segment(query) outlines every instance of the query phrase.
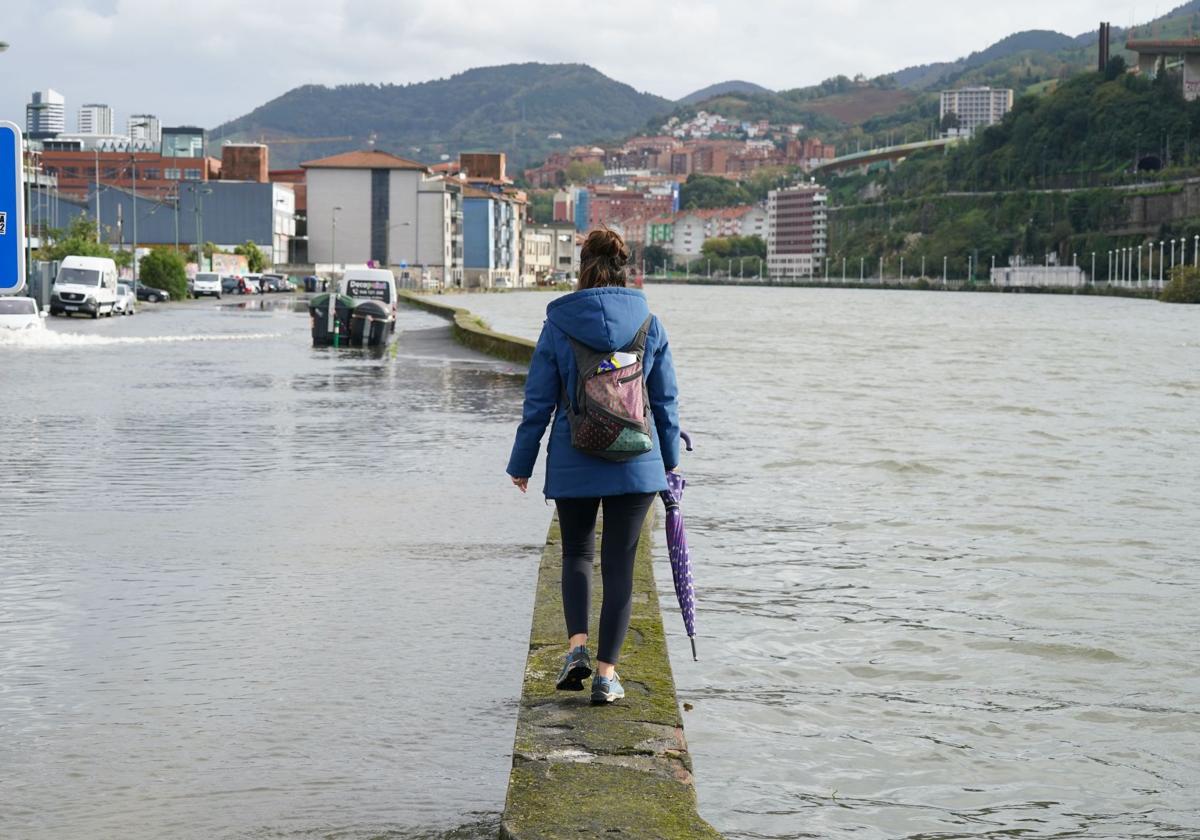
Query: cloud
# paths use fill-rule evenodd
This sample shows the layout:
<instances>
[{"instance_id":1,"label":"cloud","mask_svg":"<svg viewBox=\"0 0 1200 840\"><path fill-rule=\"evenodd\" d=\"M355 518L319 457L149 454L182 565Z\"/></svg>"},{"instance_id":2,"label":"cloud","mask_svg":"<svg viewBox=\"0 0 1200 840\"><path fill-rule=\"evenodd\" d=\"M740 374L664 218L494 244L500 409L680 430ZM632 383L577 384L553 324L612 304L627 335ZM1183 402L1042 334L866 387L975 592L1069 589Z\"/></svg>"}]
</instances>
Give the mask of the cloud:
<instances>
[{"instance_id":1,"label":"cloud","mask_svg":"<svg viewBox=\"0 0 1200 840\"><path fill-rule=\"evenodd\" d=\"M120 124L129 112L156 112L165 122L213 125L238 116L298 85L309 83L418 82L478 66L527 61L587 63L635 88L675 98L715 82L737 77L778 89L812 84L839 73L874 75L921 63L953 59L985 47L1016 30L1042 28L1077 34L1104 18L1128 24L1129 6L1109 0L1012 0L1004 4L971 0L954 5L926 0L897 4L884 0L664 0L608 0L603 4L573 0L510 0L502 5L473 0L212 0L186 9L162 0L5 0L0 37L14 46L0 57L0 116L22 123L29 92L51 86L67 96L70 128L76 107L84 101L108 102L116 107Z\"/></svg>"}]
</instances>

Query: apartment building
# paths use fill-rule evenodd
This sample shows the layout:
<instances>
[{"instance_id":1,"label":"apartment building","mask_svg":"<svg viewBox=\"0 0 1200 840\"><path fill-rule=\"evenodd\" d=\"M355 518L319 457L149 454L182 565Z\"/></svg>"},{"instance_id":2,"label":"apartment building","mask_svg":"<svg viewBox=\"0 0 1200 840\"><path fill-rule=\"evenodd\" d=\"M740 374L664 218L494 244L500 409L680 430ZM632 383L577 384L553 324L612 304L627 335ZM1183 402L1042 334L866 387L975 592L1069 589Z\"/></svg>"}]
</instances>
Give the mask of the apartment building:
<instances>
[{"instance_id":1,"label":"apartment building","mask_svg":"<svg viewBox=\"0 0 1200 840\"><path fill-rule=\"evenodd\" d=\"M32 93L30 102L26 105L26 139L39 140L52 138L66 131L66 109L65 96L52 89Z\"/></svg>"},{"instance_id":2,"label":"apartment building","mask_svg":"<svg viewBox=\"0 0 1200 840\"><path fill-rule=\"evenodd\" d=\"M953 113L958 117L960 131L971 134L981 127L985 127L1000 122L1004 116L1013 106L1013 90L984 87L969 87L952 90L941 91L940 118L944 119L947 114Z\"/></svg>"},{"instance_id":3,"label":"apartment building","mask_svg":"<svg viewBox=\"0 0 1200 840\"><path fill-rule=\"evenodd\" d=\"M651 220L647 226L646 237L647 244L659 244L666 248L678 259L694 259L701 255L704 242L711 238L738 236L756 236L766 239L768 224L768 212L760 206L746 205L738 207L682 211L669 220L661 218Z\"/></svg>"},{"instance_id":4,"label":"apartment building","mask_svg":"<svg viewBox=\"0 0 1200 840\"><path fill-rule=\"evenodd\" d=\"M491 191L470 185L463 185L464 248L463 285L469 288L490 288L515 285L519 282L520 236L519 203L501 191Z\"/></svg>"},{"instance_id":5,"label":"apartment building","mask_svg":"<svg viewBox=\"0 0 1200 840\"><path fill-rule=\"evenodd\" d=\"M134 114L127 119L127 134L133 141L144 141L157 147L161 147L162 137L162 126L157 116L150 114Z\"/></svg>"},{"instance_id":6,"label":"apartment building","mask_svg":"<svg viewBox=\"0 0 1200 840\"><path fill-rule=\"evenodd\" d=\"M77 113L77 133L88 135L113 135L114 117L113 110L109 105L91 103L82 105Z\"/></svg>"},{"instance_id":7,"label":"apartment building","mask_svg":"<svg viewBox=\"0 0 1200 840\"><path fill-rule=\"evenodd\" d=\"M821 266L827 254L827 210L828 194L824 188L814 184L804 184L793 187L770 191L768 195L768 257L767 264L769 276L774 279L813 277Z\"/></svg>"}]
</instances>

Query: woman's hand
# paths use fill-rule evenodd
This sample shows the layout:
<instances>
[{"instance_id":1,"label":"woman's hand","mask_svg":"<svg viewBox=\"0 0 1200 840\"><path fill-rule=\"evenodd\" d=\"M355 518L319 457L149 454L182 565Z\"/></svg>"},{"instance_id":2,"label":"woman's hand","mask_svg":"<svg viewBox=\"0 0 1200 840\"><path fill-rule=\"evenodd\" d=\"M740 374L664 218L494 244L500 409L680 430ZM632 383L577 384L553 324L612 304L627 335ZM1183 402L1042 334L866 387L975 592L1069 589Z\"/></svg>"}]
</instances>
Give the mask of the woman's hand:
<instances>
[{"instance_id":1,"label":"woman's hand","mask_svg":"<svg viewBox=\"0 0 1200 840\"><path fill-rule=\"evenodd\" d=\"M528 477L516 477L510 476L513 484L523 493L527 493L528 481Z\"/></svg>"}]
</instances>

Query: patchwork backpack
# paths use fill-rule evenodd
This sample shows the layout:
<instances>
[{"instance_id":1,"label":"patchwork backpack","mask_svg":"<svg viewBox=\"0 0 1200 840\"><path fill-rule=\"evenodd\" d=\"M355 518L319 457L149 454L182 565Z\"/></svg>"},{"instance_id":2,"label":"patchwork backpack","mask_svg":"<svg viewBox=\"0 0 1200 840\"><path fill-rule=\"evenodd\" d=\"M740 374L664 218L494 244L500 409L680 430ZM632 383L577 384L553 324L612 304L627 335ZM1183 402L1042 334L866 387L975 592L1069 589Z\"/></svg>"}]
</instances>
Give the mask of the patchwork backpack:
<instances>
[{"instance_id":1,"label":"patchwork backpack","mask_svg":"<svg viewBox=\"0 0 1200 840\"><path fill-rule=\"evenodd\" d=\"M645 378L644 357L648 333L653 317L649 315L629 344L620 351L597 351L568 336L575 358L578 372L574 400L570 399L564 386L572 445L581 452L612 461L625 461L651 451L653 447L647 415L649 400Z\"/></svg>"}]
</instances>

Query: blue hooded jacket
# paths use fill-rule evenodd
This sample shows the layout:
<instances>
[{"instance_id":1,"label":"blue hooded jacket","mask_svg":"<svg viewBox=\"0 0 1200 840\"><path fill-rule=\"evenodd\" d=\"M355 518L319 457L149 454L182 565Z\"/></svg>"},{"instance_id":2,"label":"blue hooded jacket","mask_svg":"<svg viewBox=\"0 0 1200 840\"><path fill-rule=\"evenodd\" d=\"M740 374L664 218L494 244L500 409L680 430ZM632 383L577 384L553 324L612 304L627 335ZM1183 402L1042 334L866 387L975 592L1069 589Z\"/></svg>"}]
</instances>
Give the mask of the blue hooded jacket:
<instances>
[{"instance_id":1,"label":"blue hooded jacket","mask_svg":"<svg viewBox=\"0 0 1200 840\"><path fill-rule=\"evenodd\" d=\"M571 442L564 391L574 394L578 373L568 336L598 351L617 351L629 345L650 313L645 297L640 291L619 287L599 287L573 293L552 301L528 371L522 422L518 428L507 471L513 477L531 476L546 426L554 415L549 444L544 495L549 498L598 497L614 495L657 492L666 489L665 471L678 466L680 433L677 408L677 383L665 330L657 318L653 316L645 348L644 365L653 426L653 450L624 462L613 462L578 451Z\"/></svg>"}]
</instances>

